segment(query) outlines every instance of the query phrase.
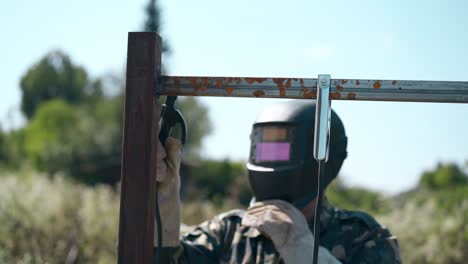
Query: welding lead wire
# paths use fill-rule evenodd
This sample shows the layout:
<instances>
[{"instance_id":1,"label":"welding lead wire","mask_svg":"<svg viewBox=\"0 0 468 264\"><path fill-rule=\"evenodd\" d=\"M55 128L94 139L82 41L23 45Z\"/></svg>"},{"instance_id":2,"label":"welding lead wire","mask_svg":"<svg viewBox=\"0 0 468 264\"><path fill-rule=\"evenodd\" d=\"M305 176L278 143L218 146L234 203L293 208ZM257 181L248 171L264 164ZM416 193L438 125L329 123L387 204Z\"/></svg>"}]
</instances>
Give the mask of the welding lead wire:
<instances>
[{"instance_id":1,"label":"welding lead wire","mask_svg":"<svg viewBox=\"0 0 468 264\"><path fill-rule=\"evenodd\" d=\"M155 208L156 225L158 235L157 236L157 244L156 257L155 255L156 260L155 263L160 264L161 264L160 257L161 257L162 241L162 224L161 220L159 204L158 199L158 190L159 184L160 183L156 182L155 193L156 193Z\"/></svg>"},{"instance_id":2,"label":"welding lead wire","mask_svg":"<svg viewBox=\"0 0 468 264\"><path fill-rule=\"evenodd\" d=\"M313 232L314 237L313 250L313 264L317 264L318 251L320 240L319 242L320 234L320 216L322 201L322 189L320 185L324 175L325 175L325 161L321 160L319 161L318 162L318 171L317 184L318 188L317 195L317 199L315 209L314 221Z\"/></svg>"}]
</instances>

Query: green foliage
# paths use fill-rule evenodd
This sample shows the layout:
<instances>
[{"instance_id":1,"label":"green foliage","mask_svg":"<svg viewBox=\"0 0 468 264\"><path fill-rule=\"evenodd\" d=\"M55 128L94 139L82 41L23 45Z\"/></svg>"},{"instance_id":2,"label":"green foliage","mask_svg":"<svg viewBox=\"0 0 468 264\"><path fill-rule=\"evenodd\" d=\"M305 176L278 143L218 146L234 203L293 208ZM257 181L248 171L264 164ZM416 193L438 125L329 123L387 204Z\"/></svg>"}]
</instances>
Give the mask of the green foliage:
<instances>
[{"instance_id":1,"label":"green foliage","mask_svg":"<svg viewBox=\"0 0 468 264\"><path fill-rule=\"evenodd\" d=\"M202 143L203 138L211 133L212 129L212 125L208 114L208 110L206 106L200 103L201 102L193 97L182 97L176 101L176 108L178 108L184 116L187 124L187 141L184 146L183 155L184 160L198 160L200 156L200 150ZM174 132L173 136L180 137L180 132L176 128Z\"/></svg>"},{"instance_id":2,"label":"green foliage","mask_svg":"<svg viewBox=\"0 0 468 264\"><path fill-rule=\"evenodd\" d=\"M5 132L0 129L0 166L12 169L30 165L51 175L61 173L88 184L103 183L116 184L120 178L121 167L123 114L123 96L120 92L116 95L104 94L104 90L122 91L122 78L108 78L90 79L85 69L73 63L67 55L59 51L54 51L47 54L27 70L20 83L22 93L21 108L28 121L25 127L17 130ZM182 111L186 118L189 131L184 153L184 160L198 161L202 139L212 130L206 107L193 98L180 98L176 106ZM160 28L160 13L155 0L150 0L146 8L146 17L145 30L159 32ZM163 45L164 54L168 51L167 45Z\"/></svg>"},{"instance_id":3,"label":"green foliage","mask_svg":"<svg viewBox=\"0 0 468 264\"><path fill-rule=\"evenodd\" d=\"M40 169L49 171L52 174L57 172L66 165L70 163L71 150L67 144L72 141L74 136L77 136L75 126L79 120L78 115L74 110L72 106L60 99L54 99L41 105L28 127L25 134L25 148L26 152L36 166Z\"/></svg>"},{"instance_id":4,"label":"green foliage","mask_svg":"<svg viewBox=\"0 0 468 264\"><path fill-rule=\"evenodd\" d=\"M6 137L7 139L7 134L5 133L1 127L0 128L0 164L5 164L8 157L7 150L7 142Z\"/></svg>"},{"instance_id":5,"label":"green foliage","mask_svg":"<svg viewBox=\"0 0 468 264\"><path fill-rule=\"evenodd\" d=\"M181 97L179 96L176 102L176 108L180 110L184 116L187 123L188 132L186 145L184 147L184 160L199 160L200 149L203 138L211 132L212 126L208 115L208 111L206 107L200 103L200 101L193 97ZM161 35L161 17L159 8L156 0L149 0L145 8L145 20L143 28L144 31L156 32ZM170 49L165 38L163 38L163 55L167 55L170 51ZM180 131L176 129L172 136L180 137ZM164 67L161 71L165 72ZM163 103L162 100L159 102Z\"/></svg>"},{"instance_id":6,"label":"green foliage","mask_svg":"<svg viewBox=\"0 0 468 264\"><path fill-rule=\"evenodd\" d=\"M143 28L144 31L155 32L161 35L160 10L157 5L156 0L149 0L148 4L146 5L145 10L146 17L145 22ZM163 40L163 47L162 45L163 50L163 54L171 52L170 51L170 49L165 40L164 38Z\"/></svg>"},{"instance_id":7,"label":"green foliage","mask_svg":"<svg viewBox=\"0 0 468 264\"><path fill-rule=\"evenodd\" d=\"M93 188L75 184L58 177L51 180L43 176L30 174L25 177L19 177L15 175L3 175L0 187L0 236L0 263L116 263L116 246L118 227L118 199L119 195L108 187L100 186Z\"/></svg>"},{"instance_id":8,"label":"green foliage","mask_svg":"<svg viewBox=\"0 0 468 264\"><path fill-rule=\"evenodd\" d=\"M156 5L156 1L154 0L150 0L146 7L145 8L146 16L146 20L144 26L144 30L147 31L160 32L160 11L158 7Z\"/></svg>"},{"instance_id":9,"label":"green foliage","mask_svg":"<svg viewBox=\"0 0 468 264\"><path fill-rule=\"evenodd\" d=\"M212 127L208 114L208 110L200 101L193 97L181 97L179 96L176 102L176 108L179 109L184 116L187 123L187 127L188 131L187 136L187 140L183 150L184 160L198 160L199 158L201 144L204 137L210 134ZM158 7L156 0L149 0L149 1L145 8L145 22L143 28L144 31L156 32L156 33L161 34L161 21L160 10ZM163 37L163 54L167 54L171 51L164 38ZM176 127L174 132L172 135L180 138L180 132ZM165 72L164 67L161 72ZM163 102L161 99L160 101L161 105Z\"/></svg>"},{"instance_id":10,"label":"green foliage","mask_svg":"<svg viewBox=\"0 0 468 264\"><path fill-rule=\"evenodd\" d=\"M16 130L5 132L2 131L0 134L0 166L5 168L14 169L18 169L25 164L25 157L26 155L24 147L25 129Z\"/></svg>"},{"instance_id":11,"label":"green foliage","mask_svg":"<svg viewBox=\"0 0 468 264\"><path fill-rule=\"evenodd\" d=\"M25 128L18 131L11 131L8 136L14 139L8 148L7 154L10 158L6 163L11 168L15 162L22 163L13 158L23 151L37 169L53 174L61 172L71 176L83 182L92 184L100 182L115 184L120 178L120 167L121 155L123 104L122 96L107 97L103 96L103 85L100 79L92 81L88 80L84 69L73 65L68 57L62 53L57 52L49 54L30 70L23 79L24 86L29 89L23 89L23 102L25 106L31 106L27 98L35 98L34 110L29 122ZM54 88L56 92L49 96L48 89ZM75 79L82 80L74 83ZM74 93L80 95L73 97Z\"/></svg>"},{"instance_id":12,"label":"green foliage","mask_svg":"<svg viewBox=\"0 0 468 264\"><path fill-rule=\"evenodd\" d=\"M359 210L374 213L380 213L387 212L390 208L388 204L383 196L377 192L369 190L364 188L354 187L349 187L344 184L340 178L337 178L327 187L326 192L327 197L330 202L334 205L338 207L350 210Z\"/></svg>"},{"instance_id":13,"label":"green foliage","mask_svg":"<svg viewBox=\"0 0 468 264\"><path fill-rule=\"evenodd\" d=\"M404 201L400 207L393 208L389 213L378 217L380 221L390 227L393 234L397 236L399 240L402 257L405 263L431 263L438 264L453 263L465 263L468 256L468 231L466 219L468 219L468 188L464 187L458 187L455 195L451 196L450 192L417 192L410 196L406 195ZM450 201L449 207L442 201Z\"/></svg>"},{"instance_id":14,"label":"green foliage","mask_svg":"<svg viewBox=\"0 0 468 264\"><path fill-rule=\"evenodd\" d=\"M122 129L123 105L121 96L98 101L100 102L92 107L84 107L79 122L77 122L77 133L75 139L71 145L73 149L73 162L67 166L70 170L70 175L82 182L93 184L96 183L103 183L114 184L120 180L120 174L122 147Z\"/></svg>"},{"instance_id":15,"label":"green foliage","mask_svg":"<svg viewBox=\"0 0 468 264\"><path fill-rule=\"evenodd\" d=\"M215 202L216 204L221 205L223 200L227 197L246 204L251 197L251 193L246 180L247 179L246 175L245 164L242 162L232 162L228 160L219 161L215 160L202 160L191 169L187 185L193 186L196 191L192 190L192 196L198 198L206 198Z\"/></svg>"},{"instance_id":16,"label":"green foliage","mask_svg":"<svg viewBox=\"0 0 468 264\"><path fill-rule=\"evenodd\" d=\"M60 263L70 261L69 263L116 263L116 244L118 228L118 216L119 194L108 187L99 185L93 188L72 182L62 177L51 178L28 173L9 175L2 174L0 189L0 253L0 263ZM391 197L388 201L402 200L398 203L389 203L393 207L384 213L374 214L380 222L386 225L399 239L401 251L404 263L464 263L468 255L468 231L466 220L468 216L468 186L459 186L455 188L435 191L421 190L410 192L398 197ZM185 201L182 206L182 222L191 225L197 224L227 210L241 207L234 198L229 198L232 193L229 186L235 186L237 180L247 178L234 176L243 168L235 165L226 165L227 161L208 161L199 166L200 174L206 167L206 175L216 175L222 172L233 176L219 179L215 187L224 189L222 204L216 204L210 201L196 201L192 199ZM354 203L341 206L354 209L367 207L359 204L363 200L353 198ZM182 232L188 232L191 228L183 225ZM182 182L187 180L183 174ZM205 180L210 181L208 176Z\"/></svg>"},{"instance_id":17,"label":"green foliage","mask_svg":"<svg viewBox=\"0 0 468 264\"><path fill-rule=\"evenodd\" d=\"M456 164L441 164L440 162L434 170L424 172L420 180L419 186L424 187L434 190L450 188L461 185L462 186L468 185L468 175Z\"/></svg>"},{"instance_id":18,"label":"green foliage","mask_svg":"<svg viewBox=\"0 0 468 264\"><path fill-rule=\"evenodd\" d=\"M121 143L122 135L122 105L121 98L101 99L98 104L91 105L73 106L68 104L62 100L56 99L42 104L26 130L25 143L26 152L37 168L47 172L52 175L59 172L63 172L83 182L92 184L102 182L113 184L117 182L120 176Z\"/></svg>"},{"instance_id":19,"label":"green foliage","mask_svg":"<svg viewBox=\"0 0 468 264\"><path fill-rule=\"evenodd\" d=\"M101 93L99 86L89 80L88 75L83 67L79 66L73 64L68 56L58 50L47 54L36 64L31 67L21 79L20 85L22 92L21 109L27 118L31 118L42 103L55 98L60 98L71 104L79 104L85 100L90 96L95 96Z\"/></svg>"}]
</instances>

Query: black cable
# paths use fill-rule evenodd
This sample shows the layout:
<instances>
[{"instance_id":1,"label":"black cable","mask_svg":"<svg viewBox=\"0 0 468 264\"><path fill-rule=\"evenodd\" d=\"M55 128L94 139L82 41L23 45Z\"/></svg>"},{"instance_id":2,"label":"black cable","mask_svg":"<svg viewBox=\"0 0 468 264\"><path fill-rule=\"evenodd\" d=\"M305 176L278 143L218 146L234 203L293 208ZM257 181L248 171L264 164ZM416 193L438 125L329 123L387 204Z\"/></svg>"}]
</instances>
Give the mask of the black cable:
<instances>
[{"instance_id":1,"label":"black cable","mask_svg":"<svg viewBox=\"0 0 468 264\"><path fill-rule=\"evenodd\" d=\"M318 258L317 260L318 255L320 231L320 216L322 201L322 196L321 179L323 179L323 175L325 175L325 162L323 161L318 161L318 175L317 184L318 188L317 195L317 201L315 209L314 223L313 230L314 235L313 254L313 264L317 264L318 262Z\"/></svg>"},{"instance_id":2,"label":"black cable","mask_svg":"<svg viewBox=\"0 0 468 264\"><path fill-rule=\"evenodd\" d=\"M162 226L160 212L159 204L158 199L158 182L156 182L155 192L156 194L155 207L155 211L157 230L157 243L156 258L156 262L154 263L161 263L160 261L162 245Z\"/></svg>"}]
</instances>

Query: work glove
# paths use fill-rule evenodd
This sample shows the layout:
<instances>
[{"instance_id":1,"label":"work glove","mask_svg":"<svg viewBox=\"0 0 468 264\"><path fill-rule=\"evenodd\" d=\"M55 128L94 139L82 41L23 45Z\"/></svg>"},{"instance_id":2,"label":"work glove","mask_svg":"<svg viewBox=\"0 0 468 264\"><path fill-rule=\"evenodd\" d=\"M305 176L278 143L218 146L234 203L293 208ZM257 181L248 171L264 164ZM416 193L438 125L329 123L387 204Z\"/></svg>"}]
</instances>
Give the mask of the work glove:
<instances>
[{"instance_id":1,"label":"work glove","mask_svg":"<svg viewBox=\"0 0 468 264\"><path fill-rule=\"evenodd\" d=\"M162 247L175 247L179 245L180 225L180 176L179 174L181 158L181 142L175 138L169 137L165 143L165 148L158 139L157 154L157 175L156 179L158 186L157 197L160 210L162 229ZM158 237L157 222L155 222L154 233L154 246L158 247Z\"/></svg>"},{"instance_id":2,"label":"work glove","mask_svg":"<svg viewBox=\"0 0 468 264\"><path fill-rule=\"evenodd\" d=\"M242 220L242 225L255 228L264 236L271 239L276 249L286 264L308 264L312 263L314 238L310 230L305 217L296 207L291 204L281 200L269 200L267 201L257 202L249 207ZM322 264L339 264L340 262L334 257L330 253L326 248L319 246L318 259L317 263Z\"/></svg>"}]
</instances>

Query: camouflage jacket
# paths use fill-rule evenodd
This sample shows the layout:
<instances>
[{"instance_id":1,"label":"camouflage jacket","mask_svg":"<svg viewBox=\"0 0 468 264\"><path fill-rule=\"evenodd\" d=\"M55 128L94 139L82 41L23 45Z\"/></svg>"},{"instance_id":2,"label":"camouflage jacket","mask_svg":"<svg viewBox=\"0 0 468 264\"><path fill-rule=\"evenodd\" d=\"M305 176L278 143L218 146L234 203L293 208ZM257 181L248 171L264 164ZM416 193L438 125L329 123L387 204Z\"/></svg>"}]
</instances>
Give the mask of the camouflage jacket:
<instances>
[{"instance_id":1,"label":"camouflage jacket","mask_svg":"<svg viewBox=\"0 0 468 264\"><path fill-rule=\"evenodd\" d=\"M283 263L271 240L263 236L255 229L240 225L244 210L233 210L217 216L210 220L205 222L198 226L191 232L182 237L180 246L176 248L163 248L161 253L163 263ZM325 202L320 219L321 230L320 235L320 245L328 249L341 263L401 263L397 239L390 234L389 230L377 223L375 219L366 213L357 211L350 211L338 209Z\"/></svg>"}]
</instances>

